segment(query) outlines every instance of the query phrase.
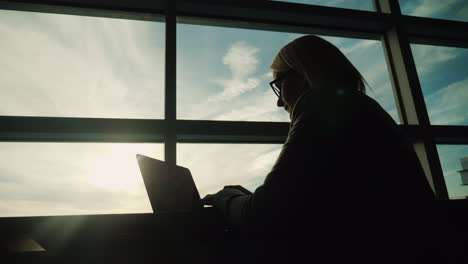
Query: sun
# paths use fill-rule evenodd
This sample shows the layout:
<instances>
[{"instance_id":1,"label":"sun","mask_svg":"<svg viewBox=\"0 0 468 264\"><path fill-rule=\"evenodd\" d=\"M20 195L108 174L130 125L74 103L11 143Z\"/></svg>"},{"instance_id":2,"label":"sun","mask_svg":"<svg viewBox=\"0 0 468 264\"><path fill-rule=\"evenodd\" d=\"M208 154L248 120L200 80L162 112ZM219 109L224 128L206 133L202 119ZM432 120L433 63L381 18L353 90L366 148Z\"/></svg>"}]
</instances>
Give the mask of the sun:
<instances>
[{"instance_id":1,"label":"sun","mask_svg":"<svg viewBox=\"0 0 468 264\"><path fill-rule=\"evenodd\" d=\"M142 180L139 168L135 157L136 153L131 146L114 146L101 153L93 160L92 164L89 168L89 174L88 172L87 182L93 185L115 190L132 189L143 183Z\"/></svg>"}]
</instances>

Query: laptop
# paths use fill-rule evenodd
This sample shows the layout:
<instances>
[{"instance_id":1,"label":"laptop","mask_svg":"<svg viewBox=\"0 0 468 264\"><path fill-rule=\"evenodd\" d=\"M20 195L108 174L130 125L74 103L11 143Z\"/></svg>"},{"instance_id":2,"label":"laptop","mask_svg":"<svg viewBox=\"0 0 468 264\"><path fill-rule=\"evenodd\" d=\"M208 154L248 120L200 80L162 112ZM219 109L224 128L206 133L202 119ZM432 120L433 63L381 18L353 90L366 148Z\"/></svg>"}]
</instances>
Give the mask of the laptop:
<instances>
[{"instance_id":1,"label":"laptop","mask_svg":"<svg viewBox=\"0 0 468 264\"><path fill-rule=\"evenodd\" d=\"M198 210L204 207L203 206L199 194L191 174L187 168L175 165L171 165L165 162L139 154L137 154L136 157L148 195L153 212L161 213L162 212L190 212Z\"/></svg>"}]
</instances>

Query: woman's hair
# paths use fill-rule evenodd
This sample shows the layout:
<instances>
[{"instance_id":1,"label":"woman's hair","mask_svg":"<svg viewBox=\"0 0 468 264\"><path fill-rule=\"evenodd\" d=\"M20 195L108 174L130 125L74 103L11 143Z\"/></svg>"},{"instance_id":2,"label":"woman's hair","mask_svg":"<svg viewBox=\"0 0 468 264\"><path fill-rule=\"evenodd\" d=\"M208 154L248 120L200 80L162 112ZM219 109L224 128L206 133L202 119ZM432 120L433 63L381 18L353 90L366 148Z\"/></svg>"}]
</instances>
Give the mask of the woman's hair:
<instances>
[{"instance_id":1,"label":"woman's hair","mask_svg":"<svg viewBox=\"0 0 468 264\"><path fill-rule=\"evenodd\" d=\"M307 35L296 39L289 43L281 49L275 58L270 68L275 71L280 72L284 72L292 70L304 76L307 82L310 87L322 87L328 84L339 85L346 89L354 89L365 93L366 89L364 84L368 84L360 73L337 47L325 40L319 37L312 35Z\"/></svg>"}]
</instances>

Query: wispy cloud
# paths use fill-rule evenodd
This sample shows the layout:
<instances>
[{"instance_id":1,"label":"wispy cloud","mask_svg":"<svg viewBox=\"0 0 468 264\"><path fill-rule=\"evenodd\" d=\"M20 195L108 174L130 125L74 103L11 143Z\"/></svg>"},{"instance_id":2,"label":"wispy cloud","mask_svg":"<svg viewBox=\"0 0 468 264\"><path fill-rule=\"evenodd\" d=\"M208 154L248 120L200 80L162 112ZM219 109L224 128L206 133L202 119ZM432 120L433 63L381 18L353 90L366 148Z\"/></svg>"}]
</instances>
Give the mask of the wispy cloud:
<instances>
[{"instance_id":1,"label":"wispy cloud","mask_svg":"<svg viewBox=\"0 0 468 264\"><path fill-rule=\"evenodd\" d=\"M263 93L259 94L253 98L245 98L245 103L238 107L233 107L229 109L215 115L212 119L219 120L232 120L255 121L261 120L264 121L285 122L289 122L289 117L286 111L282 108L278 108L276 105L276 100L275 96L271 90L266 89Z\"/></svg>"},{"instance_id":2,"label":"wispy cloud","mask_svg":"<svg viewBox=\"0 0 468 264\"><path fill-rule=\"evenodd\" d=\"M219 191L226 185L242 185L252 191L262 183L281 150L282 145L250 144L178 144L178 163L191 169L191 171L201 196ZM192 154L197 152L197 156ZM244 169L239 170L240 166ZM212 162L205 162L208 160Z\"/></svg>"},{"instance_id":3,"label":"wispy cloud","mask_svg":"<svg viewBox=\"0 0 468 264\"><path fill-rule=\"evenodd\" d=\"M208 98L208 102L219 101L228 101L240 95L257 87L260 82L259 78L252 76L257 70L259 62L257 55L259 49L250 45L245 41L239 41L232 44L223 58L223 64L227 66L231 73L231 78L226 80L222 79L213 81L223 88L222 92Z\"/></svg>"},{"instance_id":4,"label":"wispy cloud","mask_svg":"<svg viewBox=\"0 0 468 264\"><path fill-rule=\"evenodd\" d=\"M260 83L259 79L255 78L247 78L245 79L238 79L222 80L214 81L218 84L224 87L223 92L214 96L208 98L208 102L219 101L228 101L240 95L257 87Z\"/></svg>"},{"instance_id":5,"label":"wispy cloud","mask_svg":"<svg viewBox=\"0 0 468 264\"><path fill-rule=\"evenodd\" d=\"M430 119L432 124L443 125L464 125L468 124L468 93L467 89L468 85L468 78L449 85L426 97L426 103L428 107Z\"/></svg>"},{"instance_id":6,"label":"wispy cloud","mask_svg":"<svg viewBox=\"0 0 468 264\"><path fill-rule=\"evenodd\" d=\"M273 79L273 74L270 70L270 72L268 72L262 75L263 78L272 79Z\"/></svg>"},{"instance_id":7,"label":"wispy cloud","mask_svg":"<svg viewBox=\"0 0 468 264\"><path fill-rule=\"evenodd\" d=\"M249 170L254 172L258 171L262 172L270 170L273 167L274 163L278 157L280 152L281 148L276 148L265 151L265 152L258 155L257 156L253 161L250 166Z\"/></svg>"},{"instance_id":8,"label":"wispy cloud","mask_svg":"<svg viewBox=\"0 0 468 264\"><path fill-rule=\"evenodd\" d=\"M354 52L359 51L363 51L368 48L379 45L380 43L379 41L371 40L359 40L361 41L356 41L356 43L348 47L341 48L341 50L345 55L349 55Z\"/></svg>"},{"instance_id":9,"label":"wispy cloud","mask_svg":"<svg viewBox=\"0 0 468 264\"><path fill-rule=\"evenodd\" d=\"M2 165L0 172L0 217L6 216L85 214L152 212L136 161L135 154L139 153L161 159L163 157L161 145L155 144L78 143L15 143L5 142L0 145L0 158ZM26 154L28 166L24 166Z\"/></svg>"},{"instance_id":10,"label":"wispy cloud","mask_svg":"<svg viewBox=\"0 0 468 264\"><path fill-rule=\"evenodd\" d=\"M411 45L419 77L424 82L425 99L429 114L430 119L432 124L441 125L461 125L468 124L468 93L466 88L468 87L468 80L462 75L460 76L461 71L453 67L452 62L456 63L467 54L464 49L448 47L444 47L424 45ZM444 87L436 82L431 81L436 77L439 79L444 79L444 84L451 80L459 80L449 84Z\"/></svg>"},{"instance_id":11,"label":"wispy cloud","mask_svg":"<svg viewBox=\"0 0 468 264\"><path fill-rule=\"evenodd\" d=\"M83 117L146 118L157 118L163 116L163 95L164 65L157 62L164 61L164 45L163 24L159 23L102 18L10 11L1 11L0 32L2 39L0 46L2 53L1 65L3 69L0 80L4 88L0 90L0 95L6 103L0 106L0 114L7 115L76 116Z\"/></svg>"},{"instance_id":12,"label":"wispy cloud","mask_svg":"<svg viewBox=\"0 0 468 264\"><path fill-rule=\"evenodd\" d=\"M244 78L254 73L257 69L259 60L258 62L257 54L259 49L250 45L248 45L246 41L238 41L233 44L229 49L227 53L223 59L223 63L229 67L231 71L234 78Z\"/></svg>"},{"instance_id":13,"label":"wispy cloud","mask_svg":"<svg viewBox=\"0 0 468 264\"><path fill-rule=\"evenodd\" d=\"M424 45L411 45L413 53L414 58L416 63L418 73L421 77L431 72L436 66L440 64L451 60L457 57L460 53L460 49L454 48L443 47Z\"/></svg>"},{"instance_id":14,"label":"wispy cloud","mask_svg":"<svg viewBox=\"0 0 468 264\"><path fill-rule=\"evenodd\" d=\"M1 98L0 115L133 118L159 118L163 116L163 96L164 64L159 62L164 61L164 24L154 22L12 11L0 10L0 33L2 37L0 67ZM0 172L0 216L83 214L144 212L152 211L136 163L135 154L147 152L150 156L162 158L162 149L151 144L23 143L1 143L0 152L1 167ZM23 166L26 154L28 166Z\"/></svg>"},{"instance_id":15,"label":"wispy cloud","mask_svg":"<svg viewBox=\"0 0 468 264\"><path fill-rule=\"evenodd\" d=\"M428 17L433 15L436 13L441 13L446 12L446 11L451 9L452 6L458 3L460 3L460 0L448 0L442 1L424 0L420 0L416 2L413 4L417 7L410 13L410 15L419 16L426 16Z\"/></svg>"},{"instance_id":16,"label":"wispy cloud","mask_svg":"<svg viewBox=\"0 0 468 264\"><path fill-rule=\"evenodd\" d=\"M393 94L393 90L390 82L388 70L384 56L382 46L380 41L370 40L353 40L341 38L333 38L329 37L326 39L337 46L361 73L371 87L371 89L367 89L367 94L378 102L393 118L397 123L399 119L397 112Z\"/></svg>"}]
</instances>

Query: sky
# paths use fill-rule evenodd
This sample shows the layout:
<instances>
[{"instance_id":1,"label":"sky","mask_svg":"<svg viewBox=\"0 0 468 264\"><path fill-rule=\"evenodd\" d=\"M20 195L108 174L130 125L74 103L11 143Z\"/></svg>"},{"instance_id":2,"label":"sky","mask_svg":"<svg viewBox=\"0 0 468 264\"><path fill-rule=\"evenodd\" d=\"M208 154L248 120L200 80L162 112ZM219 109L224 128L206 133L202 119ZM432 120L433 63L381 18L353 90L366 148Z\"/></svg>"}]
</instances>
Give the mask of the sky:
<instances>
[{"instance_id":1,"label":"sky","mask_svg":"<svg viewBox=\"0 0 468 264\"><path fill-rule=\"evenodd\" d=\"M2 51L0 65L2 72L0 76L2 104L0 106L0 115L84 117L153 118L163 118L164 104L164 64L164 23L159 23L103 18L10 11L1 11L0 24L0 32L2 36L0 47Z\"/></svg>"},{"instance_id":2,"label":"sky","mask_svg":"<svg viewBox=\"0 0 468 264\"><path fill-rule=\"evenodd\" d=\"M0 33L1 37L0 71L0 115L12 116L86 117L162 119L164 114L164 22L155 22L11 11L2 10L0 14ZM126 213L145 213L151 210L135 157L137 153L160 159L164 157L162 144L100 143L28 143L0 142L0 217L17 216ZM197 120L289 121L288 113L276 106L276 98L267 83L273 79L269 67L279 48L301 35L286 33L180 24L177 27L177 118ZM177 163L190 169L201 195L215 192L225 185L241 184L252 191L261 184L275 161L282 146L278 144L177 144ZM467 125L468 102L466 61L468 57L466 49L412 45L412 50L432 124ZM367 94L373 98L399 123L388 72L381 43L377 41L339 38L322 36L340 49L360 71L371 86ZM461 170L459 159L468 155L468 146L437 146L451 198L463 198L468 192L456 171ZM347 8L364 9L361 2L346 1ZM425 9L424 14L437 14L437 10L429 11ZM345 1L328 1L337 5Z\"/></svg>"},{"instance_id":3,"label":"sky","mask_svg":"<svg viewBox=\"0 0 468 264\"><path fill-rule=\"evenodd\" d=\"M463 157L468 157L468 145L438 145L437 148L441 162L441 165L444 172L445 182L448 187L448 191L450 199L465 199L468 195L468 186L462 185L461 175L458 171L463 170L460 159Z\"/></svg>"},{"instance_id":4,"label":"sky","mask_svg":"<svg viewBox=\"0 0 468 264\"><path fill-rule=\"evenodd\" d=\"M429 17L433 18L454 20L468 22L468 6L465 0L442 0L444 1L436 0L399 0L400 7L402 14L407 15L423 17Z\"/></svg>"}]
</instances>

